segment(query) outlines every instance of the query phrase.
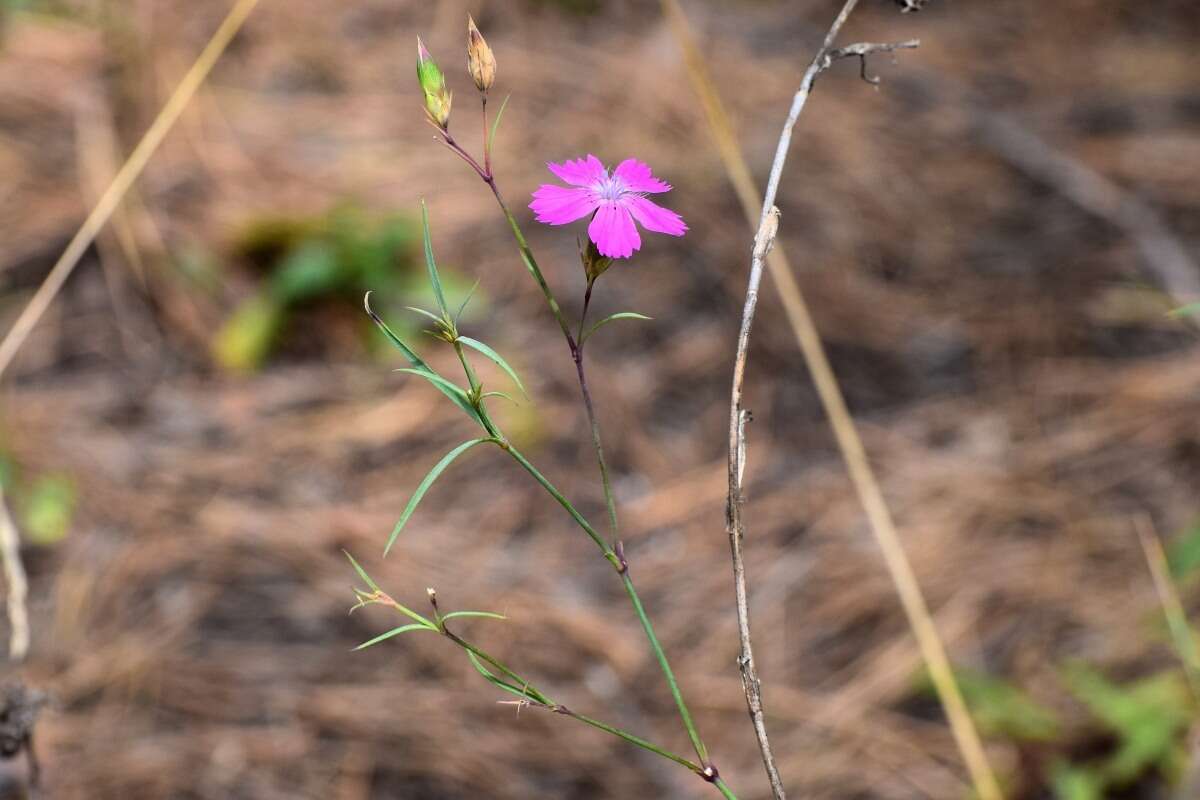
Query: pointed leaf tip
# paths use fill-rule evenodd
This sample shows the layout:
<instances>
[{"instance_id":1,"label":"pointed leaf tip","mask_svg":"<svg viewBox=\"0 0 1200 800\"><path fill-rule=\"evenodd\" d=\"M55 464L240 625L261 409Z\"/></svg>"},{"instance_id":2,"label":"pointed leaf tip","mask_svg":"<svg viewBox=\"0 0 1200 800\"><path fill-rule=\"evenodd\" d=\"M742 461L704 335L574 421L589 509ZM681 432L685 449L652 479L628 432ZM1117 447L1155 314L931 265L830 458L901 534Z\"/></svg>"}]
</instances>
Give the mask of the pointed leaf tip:
<instances>
[{"instance_id":1,"label":"pointed leaf tip","mask_svg":"<svg viewBox=\"0 0 1200 800\"><path fill-rule=\"evenodd\" d=\"M444 319L449 320L449 314L440 277L433 253L428 210L424 198L420 202L422 219L424 254L431 284L438 306L442 313Z\"/></svg>"},{"instance_id":2,"label":"pointed leaf tip","mask_svg":"<svg viewBox=\"0 0 1200 800\"><path fill-rule=\"evenodd\" d=\"M651 320L654 318L635 312L619 312L608 316L591 326L581 337L580 342L586 341L592 335L600 328L611 322L624 319Z\"/></svg>"},{"instance_id":3,"label":"pointed leaf tip","mask_svg":"<svg viewBox=\"0 0 1200 800\"><path fill-rule=\"evenodd\" d=\"M353 648L354 651L362 650L401 634L412 631L419 630L431 630L436 631L436 629L419 623L410 623L390 630Z\"/></svg>"},{"instance_id":4,"label":"pointed leaf tip","mask_svg":"<svg viewBox=\"0 0 1200 800\"><path fill-rule=\"evenodd\" d=\"M528 400L529 396L515 371L494 349L482 342L469 337L459 335L458 341L474 349L495 363L509 376Z\"/></svg>"},{"instance_id":5,"label":"pointed leaf tip","mask_svg":"<svg viewBox=\"0 0 1200 800\"><path fill-rule=\"evenodd\" d=\"M447 453L430 471L421 482L409 501L394 529L390 536L385 548L384 555L388 553L424 495L444 470L459 456L476 445L493 441L489 438L480 438L467 441Z\"/></svg>"},{"instance_id":6,"label":"pointed leaf tip","mask_svg":"<svg viewBox=\"0 0 1200 800\"><path fill-rule=\"evenodd\" d=\"M379 587L370 577L363 568L353 557L349 552L343 549L343 553L348 559L359 576L373 591L381 591Z\"/></svg>"}]
</instances>

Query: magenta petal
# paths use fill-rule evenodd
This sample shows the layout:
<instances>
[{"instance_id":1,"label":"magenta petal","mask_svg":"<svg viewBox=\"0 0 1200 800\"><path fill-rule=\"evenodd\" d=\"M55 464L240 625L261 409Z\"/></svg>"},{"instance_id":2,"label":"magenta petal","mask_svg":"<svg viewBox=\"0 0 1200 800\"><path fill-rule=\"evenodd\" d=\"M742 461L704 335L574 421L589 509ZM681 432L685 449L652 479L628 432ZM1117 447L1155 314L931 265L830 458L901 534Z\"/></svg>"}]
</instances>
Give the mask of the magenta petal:
<instances>
[{"instance_id":1,"label":"magenta petal","mask_svg":"<svg viewBox=\"0 0 1200 800\"><path fill-rule=\"evenodd\" d=\"M645 228L650 231L677 236L682 236L689 228L676 212L666 209L643 197L632 195L626 195L621 201L633 217Z\"/></svg>"},{"instance_id":2,"label":"magenta petal","mask_svg":"<svg viewBox=\"0 0 1200 800\"><path fill-rule=\"evenodd\" d=\"M601 255L613 258L627 258L640 248L641 239L629 211L619 203L606 203L600 206L589 226L588 233Z\"/></svg>"},{"instance_id":3,"label":"magenta petal","mask_svg":"<svg viewBox=\"0 0 1200 800\"><path fill-rule=\"evenodd\" d=\"M621 162L614 170L614 177L620 179L627 189L634 192L657 193L665 192L671 189L671 185L654 177L650 167L646 164L636 159L630 158Z\"/></svg>"},{"instance_id":4,"label":"magenta petal","mask_svg":"<svg viewBox=\"0 0 1200 800\"><path fill-rule=\"evenodd\" d=\"M607 171L600 160L590 153L585 159L568 160L559 165L548 161L547 168L558 177L566 183L576 186L591 186L607 177Z\"/></svg>"},{"instance_id":5,"label":"magenta petal","mask_svg":"<svg viewBox=\"0 0 1200 800\"><path fill-rule=\"evenodd\" d=\"M533 193L533 200L528 206L535 212L537 221L553 225L563 225L582 218L595 210L598 204L590 190L582 188L569 188L546 184Z\"/></svg>"}]
</instances>

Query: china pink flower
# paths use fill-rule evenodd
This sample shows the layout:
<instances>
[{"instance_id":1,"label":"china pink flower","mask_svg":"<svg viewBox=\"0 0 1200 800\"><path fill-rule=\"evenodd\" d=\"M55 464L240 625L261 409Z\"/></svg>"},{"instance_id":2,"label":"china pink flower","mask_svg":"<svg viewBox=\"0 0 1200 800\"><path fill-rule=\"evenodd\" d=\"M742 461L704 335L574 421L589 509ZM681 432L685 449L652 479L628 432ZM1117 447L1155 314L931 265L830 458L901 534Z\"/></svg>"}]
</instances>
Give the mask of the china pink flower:
<instances>
[{"instance_id":1,"label":"china pink flower","mask_svg":"<svg viewBox=\"0 0 1200 800\"><path fill-rule=\"evenodd\" d=\"M641 247L641 239L635 221L649 231L681 236L689 229L678 214L660 206L646 198L646 194L667 192L673 187L655 177L647 164L632 158L622 161L610 174L599 159L590 153L586 158L566 161L561 164L548 163L547 168L570 187L544 183L535 193L529 207L535 212L537 221L553 225L563 225L593 214L588 229L589 237L602 255L613 258L628 258Z\"/></svg>"}]
</instances>

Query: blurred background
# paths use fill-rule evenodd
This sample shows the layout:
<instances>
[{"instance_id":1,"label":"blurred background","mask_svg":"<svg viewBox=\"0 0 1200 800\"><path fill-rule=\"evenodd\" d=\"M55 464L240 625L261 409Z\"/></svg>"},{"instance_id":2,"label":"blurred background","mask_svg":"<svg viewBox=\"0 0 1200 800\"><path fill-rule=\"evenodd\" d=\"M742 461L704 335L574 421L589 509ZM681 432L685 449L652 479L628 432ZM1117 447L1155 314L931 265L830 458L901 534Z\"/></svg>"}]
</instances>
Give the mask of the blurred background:
<instances>
[{"instance_id":1,"label":"blurred background","mask_svg":"<svg viewBox=\"0 0 1200 800\"><path fill-rule=\"evenodd\" d=\"M591 372L634 574L721 773L743 800L769 797L742 698L724 505L729 380L751 240L669 25L651 0L357 0L263 0L5 376L0 409L0 474L30 575L31 657L4 673L48 694L35 738L48 798L686 798L716 795L692 775L561 717L507 706L446 641L413 635L353 654L351 647L399 623L381 608L355 612L345 548L395 597L419 607L431 585L445 607L504 611L508 622L473 620L463 630L574 709L621 724L681 752L687 740L619 584L559 508L497 451L472 451L434 486L386 561L382 545L416 484L445 451L473 435L463 416L426 383L405 374L360 310L363 293L439 367L454 361L402 306L427 305L417 201L426 198L451 302L480 282L461 329L500 350L524 377L532 401L495 407L505 429L593 520L605 513L570 359L484 185L431 136L414 79L414 36L421 34L457 94L452 131L478 153L476 98L464 65L465 15L472 13L500 62L494 98L513 93L496 141L495 171L569 315L578 314L584 282L572 229L536 227L525 205L552 161L594 153L610 165L636 155L676 188L662 199L691 225L684 239L656 236L599 281L593 313L635 310L656 319L610 325L590 345ZM1200 283L1200 16L1191 0L1127 3L1098 0L932 0L922 13L901 15L892 1L864 0L840 41L922 39L921 49L871 60L877 91L848 59L823 76L799 125L780 197L781 231L995 765L1012 799L1196 798L1189 733L1198 716L1134 527L1139 521L1162 536L1185 609L1200 611L1200 349L1187 315L1169 316ZM968 798L968 780L768 278L750 354L747 572L770 730L789 791L799 798ZM169 0L5 0L0 45L0 322L8 328L230 5ZM841 3L683 0L760 184L798 79Z\"/></svg>"}]
</instances>

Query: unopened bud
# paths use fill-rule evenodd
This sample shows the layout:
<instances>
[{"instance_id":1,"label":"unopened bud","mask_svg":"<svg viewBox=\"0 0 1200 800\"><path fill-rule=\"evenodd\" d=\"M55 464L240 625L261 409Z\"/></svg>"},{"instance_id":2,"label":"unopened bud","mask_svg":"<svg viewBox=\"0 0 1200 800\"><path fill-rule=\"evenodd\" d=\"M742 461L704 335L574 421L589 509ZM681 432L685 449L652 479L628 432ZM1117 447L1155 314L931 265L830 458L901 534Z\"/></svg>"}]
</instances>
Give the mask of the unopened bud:
<instances>
[{"instance_id":1,"label":"unopened bud","mask_svg":"<svg viewBox=\"0 0 1200 800\"><path fill-rule=\"evenodd\" d=\"M581 261L589 284L593 282L610 267L613 261L611 257L604 256L599 252L595 243L589 239L586 249L580 248Z\"/></svg>"},{"instance_id":2,"label":"unopened bud","mask_svg":"<svg viewBox=\"0 0 1200 800\"><path fill-rule=\"evenodd\" d=\"M472 18L468 15L468 68L476 87L482 92L486 93L494 83L496 72L496 61L493 53L476 26Z\"/></svg>"},{"instance_id":3,"label":"unopened bud","mask_svg":"<svg viewBox=\"0 0 1200 800\"><path fill-rule=\"evenodd\" d=\"M417 76L423 93L426 110L430 119L442 129L446 129L450 115L452 98L451 92L447 89L444 76L421 41L418 36Z\"/></svg>"}]
</instances>

